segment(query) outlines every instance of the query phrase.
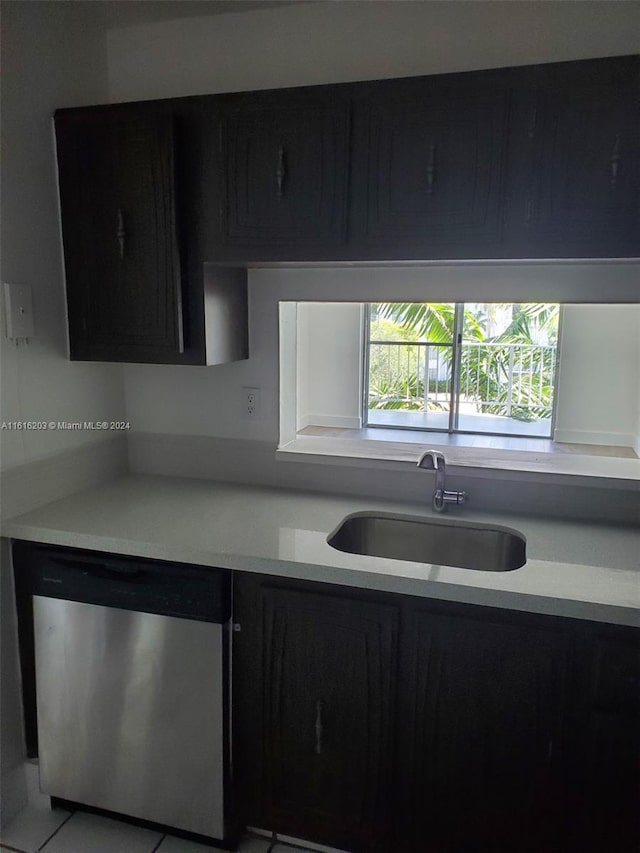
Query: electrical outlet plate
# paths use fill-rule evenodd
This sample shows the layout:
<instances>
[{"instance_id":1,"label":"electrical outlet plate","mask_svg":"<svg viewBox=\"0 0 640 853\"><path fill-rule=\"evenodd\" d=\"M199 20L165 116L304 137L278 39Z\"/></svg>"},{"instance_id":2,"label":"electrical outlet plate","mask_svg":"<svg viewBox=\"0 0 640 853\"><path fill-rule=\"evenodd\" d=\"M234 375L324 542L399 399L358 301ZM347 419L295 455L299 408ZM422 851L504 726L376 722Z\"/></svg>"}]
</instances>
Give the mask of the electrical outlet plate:
<instances>
[{"instance_id":1,"label":"electrical outlet plate","mask_svg":"<svg viewBox=\"0 0 640 853\"><path fill-rule=\"evenodd\" d=\"M243 390L244 407L246 416L250 418L256 418L259 412L260 396L259 388L253 388L245 387Z\"/></svg>"}]
</instances>

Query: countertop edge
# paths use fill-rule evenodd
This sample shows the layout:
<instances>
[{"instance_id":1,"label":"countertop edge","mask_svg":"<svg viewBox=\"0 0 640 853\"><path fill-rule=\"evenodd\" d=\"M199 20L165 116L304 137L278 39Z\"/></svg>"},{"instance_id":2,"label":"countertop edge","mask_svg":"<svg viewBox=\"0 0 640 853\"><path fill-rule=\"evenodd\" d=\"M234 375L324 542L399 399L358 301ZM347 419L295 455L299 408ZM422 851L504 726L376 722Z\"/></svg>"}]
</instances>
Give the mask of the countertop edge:
<instances>
[{"instance_id":1,"label":"countertop edge","mask_svg":"<svg viewBox=\"0 0 640 853\"><path fill-rule=\"evenodd\" d=\"M379 572L365 571L335 566L202 550L135 540L126 540L60 530L36 528L9 520L2 522L1 536L5 538L183 563L279 576L285 578L343 586L488 607L640 628L640 608L597 602L474 586L459 585Z\"/></svg>"}]
</instances>

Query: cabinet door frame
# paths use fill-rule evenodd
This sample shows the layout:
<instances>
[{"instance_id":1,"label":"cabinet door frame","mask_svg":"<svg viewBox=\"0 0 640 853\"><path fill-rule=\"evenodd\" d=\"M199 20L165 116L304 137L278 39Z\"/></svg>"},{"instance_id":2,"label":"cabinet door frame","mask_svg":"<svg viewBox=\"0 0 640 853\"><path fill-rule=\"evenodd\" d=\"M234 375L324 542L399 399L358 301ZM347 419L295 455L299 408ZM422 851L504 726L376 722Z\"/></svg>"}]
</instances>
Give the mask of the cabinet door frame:
<instances>
[{"instance_id":1,"label":"cabinet door frame","mask_svg":"<svg viewBox=\"0 0 640 853\"><path fill-rule=\"evenodd\" d=\"M397 657L397 622L400 609L385 596L266 576L251 576L244 573L234 579L234 619L239 620L234 646L234 667L236 672L234 714L236 764L239 786L248 796L242 797L244 817L248 824L346 849L371 853L376 850L385 853L389 848L390 807L393 796L391 777L395 714L395 664ZM279 705L282 701L286 633L294 624L287 625L287 608L293 613L300 607L309 617L308 624L334 625L339 633L353 628L354 640L365 642L373 695L366 702L369 720L352 720L353 725L363 723L363 743L368 743L374 754L367 756L361 815L353 815L341 825L341 817L319 812L320 805L294 809L273 799L275 792L273 781L280 755L277 736ZM317 770L326 782L332 771L330 754L328 767ZM327 733L330 738L330 708L325 708ZM308 724L311 749L313 718L312 712ZM340 705L341 687L338 683L336 699ZM300 615L293 617L302 624ZM312 768L309 779L316 775Z\"/></svg>"},{"instance_id":2,"label":"cabinet door frame","mask_svg":"<svg viewBox=\"0 0 640 853\"><path fill-rule=\"evenodd\" d=\"M221 97L217 131L218 156L223 167L218 179L219 213L215 259L225 261L332 260L344 256L347 249L349 178L351 150L351 107L347 86L321 86L229 95ZM279 209L285 214L282 222L277 221ZM315 181L301 181L314 173ZM317 155L317 164L311 154L312 148ZM251 186L252 169L256 190ZM269 163L264 157L269 148ZM296 168L307 169L301 175Z\"/></svg>"},{"instance_id":3,"label":"cabinet door frame","mask_svg":"<svg viewBox=\"0 0 640 853\"><path fill-rule=\"evenodd\" d=\"M56 112L57 146L71 354L72 360L165 361L179 360L184 350L183 323L183 273L179 243L176 180L176 124L172 115L164 109L135 106L64 110ZM104 265L94 253L95 240L109 241L104 249L115 274L102 282L103 287L127 287L143 278L143 286L137 294L131 292L131 311L136 311L141 323L136 331L122 332L117 312L128 309L122 305L121 293L104 295L111 325L102 333L91 325L96 295L92 297L100 278L91 275L91 264ZM135 187L130 186L126 163L133 156L137 133L145 146L153 191L148 203L147 232L155 234L156 256L141 251L139 240L143 232L137 220L142 208L132 217L125 203L120 204L117 195L129 194L134 205ZM91 175L83 176L79 165L90 152L85 146L94 146L94 153L111 172L115 193L108 210L100 210L106 200L91 197ZM147 258L146 264L157 263L158 277L152 281L150 266L145 273L130 267L136 260L135 252ZM101 222L107 214L112 228L101 237L91 231L92 210ZM155 313L157 329L148 325L138 303L140 298L153 303L147 307L151 316ZM128 245L134 247L134 255L127 256Z\"/></svg>"},{"instance_id":4,"label":"cabinet door frame","mask_svg":"<svg viewBox=\"0 0 640 853\"><path fill-rule=\"evenodd\" d=\"M508 155L507 128L510 112L510 75L507 70L380 81L361 85L354 93L354 174L352 212L352 248L359 256L393 260L503 257L503 197ZM394 196L406 197L408 191L413 194L416 211L395 209ZM410 165L413 171L403 192L393 184ZM401 143L413 154L407 161L395 147ZM476 154L472 164L462 149L469 143ZM474 178L463 180L460 172L469 167ZM398 118L404 120L403 131L398 133ZM460 151L454 150L454 143L462 146ZM449 222L441 222L444 214Z\"/></svg>"},{"instance_id":5,"label":"cabinet door frame","mask_svg":"<svg viewBox=\"0 0 640 853\"><path fill-rule=\"evenodd\" d=\"M637 119L637 104L640 97L640 55L560 63L513 69L513 114L509 130L511 157L506 189L505 235L513 257L552 258L607 258L640 256L640 124ZM583 182L574 177L572 186L562 163L581 163L586 163ZM586 204L571 195L586 185L592 188ZM567 146L568 131L573 131L573 148ZM606 144L597 138L601 134L607 137Z\"/></svg>"},{"instance_id":6,"label":"cabinet door frame","mask_svg":"<svg viewBox=\"0 0 640 853\"><path fill-rule=\"evenodd\" d=\"M640 798L640 632L634 628L597 623L593 625L579 624L572 633L572 700L566 722L568 801L567 812L574 817L566 825L566 849L572 853L635 853L640 847L640 822L637 816L637 803Z\"/></svg>"},{"instance_id":7,"label":"cabinet door frame","mask_svg":"<svg viewBox=\"0 0 640 853\"><path fill-rule=\"evenodd\" d=\"M403 609L398 705L398 716L405 721L399 732L397 779L400 789L398 838L402 840L404 852L421 853L427 850L463 853L478 835L468 828L463 799L454 803L446 796L430 820L426 805L435 802L447 779L436 777L445 764L448 782L461 797L469 781L466 775L454 776L466 761L487 769L498 767L503 759L484 752L489 745L482 737L473 739L473 731L496 735L500 728L500 700L510 701L518 687L536 696L537 708L528 722L530 733L538 739L537 745L526 750L538 782L531 790L541 811L540 844L556 844L563 835L562 825L565 794L563 717L568 703L568 645L561 625L527 614L511 614L487 608L415 600ZM482 815L481 828L495 832L490 848L478 847L485 853L512 852L516 827L507 828L501 837L502 826L513 816L499 803L489 799L483 804L483 783L472 787L479 799L470 814ZM496 673L486 687L479 685L480 673L461 655L467 641L464 630L476 632L476 638L468 647L484 668L493 661L482 660L482 649L496 647ZM539 668L531 676L525 671L517 684L509 679L520 669L509 662L509 639L523 652L531 642L530 660ZM450 738L451 759L439 768L431 765L446 737ZM468 679L469 684L467 700L454 703L451 716L442 710ZM501 778L486 778L486 789L500 789ZM544 708L547 688L552 695L552 707ZM515 701L505 714L505 721L516 712ZM516 780L504 782L505 793L509 793ZM456 755L457 745L466 743L468 750ZM521 850L538 850L535 839L527 839L532 846ZM501 678L500 667L508 665L506 681ZM481 717L474 717L473 709L484 709ZM530 826L535 831L537 823L529 814ZM505 688L504 695L493 695L495 690ZM442 826L449 813L450 821L446 830ZM538 653L536 643L544 644Z\"/></svg>"}]
</instances>

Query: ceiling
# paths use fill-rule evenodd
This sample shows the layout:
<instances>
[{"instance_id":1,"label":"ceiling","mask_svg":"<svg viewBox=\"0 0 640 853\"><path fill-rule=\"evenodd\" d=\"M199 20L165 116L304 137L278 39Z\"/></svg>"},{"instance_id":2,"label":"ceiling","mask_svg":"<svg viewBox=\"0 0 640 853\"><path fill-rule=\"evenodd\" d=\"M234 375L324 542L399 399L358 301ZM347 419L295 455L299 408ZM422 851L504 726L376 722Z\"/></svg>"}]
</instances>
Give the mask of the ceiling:
<instances>
[{"instance_id":1,"label":"ceiling","mask_svg":"<svg viewBox=\"0 0 640 853\"><path fill-rule=\"evenodd\" d=\"M74 0L75 3L82 2L87 3L100 14L103 25L107 28L123 27L183 17L191 17L253 11L282 6L294 5L309 0Z\"/></svg>"}]
</instances>

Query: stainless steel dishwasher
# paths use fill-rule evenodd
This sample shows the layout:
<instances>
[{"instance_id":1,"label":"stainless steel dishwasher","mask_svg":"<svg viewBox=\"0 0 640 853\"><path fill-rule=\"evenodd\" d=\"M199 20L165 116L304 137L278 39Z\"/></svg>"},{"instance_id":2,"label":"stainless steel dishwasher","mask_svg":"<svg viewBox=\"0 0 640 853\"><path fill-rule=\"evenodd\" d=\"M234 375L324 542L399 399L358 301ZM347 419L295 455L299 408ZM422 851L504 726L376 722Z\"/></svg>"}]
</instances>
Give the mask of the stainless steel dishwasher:
<instances>
[{"instance_id":1,"label":"stainless steel dishwasher","mask_svg":"<svg viewBox=\"0 0 640 853\"><path fill-rule=\"evenodd\" d=\"M223 570L119 557L84 551L31 545L28 549L32 591L40 778L41 791L57 799L91 806L220 840L226 839L225 786L229 770L228 724L229 682L227 643L230 608L229 573Z\"/></svg>"}]
</instances>

